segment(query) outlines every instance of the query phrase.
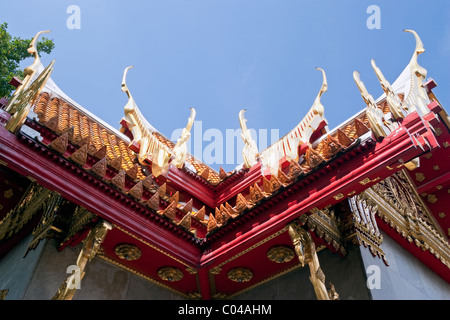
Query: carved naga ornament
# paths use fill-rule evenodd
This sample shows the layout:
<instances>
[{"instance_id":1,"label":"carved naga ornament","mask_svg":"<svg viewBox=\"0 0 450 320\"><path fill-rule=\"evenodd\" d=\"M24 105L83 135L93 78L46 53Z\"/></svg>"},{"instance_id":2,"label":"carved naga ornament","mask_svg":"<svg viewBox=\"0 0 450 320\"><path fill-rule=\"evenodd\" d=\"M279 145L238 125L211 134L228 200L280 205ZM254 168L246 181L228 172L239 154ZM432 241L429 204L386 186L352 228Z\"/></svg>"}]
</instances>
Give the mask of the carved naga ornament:
<instances>
[{"instance_id":1,"label":"carved naga ornament","mask_svg":"<svg viewBox=\"0 0 450 320\"><path fill-rule=\"evenodd\" d=\"M127 94L128 100L124 108L126 126L131 132L133 139L130 145L133 149L138 150L138 159L141 164L147 165L151 162L152 173L156 178L160 175L164 175L168 172L169 162L172 159L172 164L178 168L182 168L186 160L187 152L186 144L190 137L190 131L194 122L196 113L195 109L191 107L191 114L188 120L188 124L183 130L182 134L173 148L171 149L165 145L154 135L156 129L152 127L144 117L140 111L127 85L126 80L127 74L129 69L134 67L129 65L124 71L122 82L121 90Z\"/></svg>"},{"instance_id":2,"label":"carved naga ornament","mask_svg":"<svg viewBox=\"0 0 450 320\"><path fill-rule=\"evenodd\" d=\"M354 71L353 76L355 82L360 92L363 99L367 106L366 114L372 131L376 138L377 139L387 136L391 132L391 128L392 124L390 120L386 119L382 110L377 106L375 100L374 102L373 96L369 94L364 84L360 78L360 74L358 71Z\"/></svg>"},{"instance_id":3,"label":"carved naga ornament","mask_svg":"<svg viewBox=\"0 0 450 320\"><path fill-rule=\"evenodd\" d=\"M24 69L23 74L24 72L24 79L21 85L18 87L13 96L10 100L5 110L11 114L15 112L14 107L14 101L17 99L18 95L30 85L32 80L35 75L41 64L41 61L36 47L37 41L41 34L48 33L52 32L49 30L44 31L39 31L31 41L27 50L34 58L34 60L32 64Z\"/></svg>"},{"instance_id":4,"label":"carved naga ornament","mask_svg":"<svg viewBox=\"0 0 450 320\"><path fill-rule=\"evenodd\" d=\"M306 116L302 119L298 125L278 141L263 151L261 154L262 165L269 168L271 172L277 172L280 159L285 156L293 160L298 160L299 156L298 149L299 145L304 144L311 146L311 140L313 136L318 130L322 130L321 133L327 132L327 122L324 116L324 107L321 102L321 98L328 88L327 78L324 70L320 68L315 69L322 72L322 84L314 102Z\"/></svg>"},{"instance_id":5,"label":"carved naga ornament","mask_svg":"<svg viewBox=\"0 0 450 320\"><path fill-rule=\"evenodd\" d=\"M394 91L390 83L386 79L381 71L377 66L374 59L372 59L371 62L373 68L376 74L382 88L386 95L386 102L388 103L390 111L392 115L395 120L403 119L407 114L408 109L403 103L399 97Z\"/></svg>"},{"instance_id":6,"label":"carved naga ornament","mask_svg":"<svg viewBox=\"0 0 450 320\"><path fill-rule=\"evenodd\" d=\"M244 146L242 154L243 154L243 158L245 167L250 168L258 162L259 155L256 143L251 136L250 130L248 130L246 123L247 120L244 118L245 108L239 112L239 120L242 132L241 136L244 142Z\"/></svg>"},{"instance_id":7,"label":"carved naga ornament","mask_svg":"<svg viewBox=\"0 0 450 320\"><path fill-rule=\"evenodd\" d=\"M411 81L411 85L409 93L407 97L405 97L405 101L408 105L415 106L417 112L422 116L430 112L427 105L431 102L427 94L426 90L423 85L427 75L427 70L418 64L418 55L425 52L423 44L418 34L414 30L406 29L405 28L404 32L412 33L414 35L416 43L415 49L409 64L410 70Z\"/></svg>"},{"instance_id":8,"label":"carved naga ornament","mask_svg":"<svg viewBox=\"0 0 450 320\"><path fill-rule=\"evenodd\" d=\"M186 128L184 128L181 135L173 149L172 164L178 168L182 168L186 160L187 150L187 145L186 147L187 142L191 136L190 131L195 120L196 112L194 108L190 108L191 112Z\"/></svg>"},{"instance_id":9,"label":"carved naga ornament","mask_svg":"<svg viewBox=\"0 0 450 320\"><path fill-rule=\"evenodd\" d=\"M316 249L315 244L309 232L293 222L288 227L288 232L294 246L294 250L302 267L307 263L310 270L310 280L313 286L318 300L336 300L340 297L335 290L334 286L330 282L330 290L327 289L325 283L325 276L321 268Z\"/></svg>"}]
</instances>

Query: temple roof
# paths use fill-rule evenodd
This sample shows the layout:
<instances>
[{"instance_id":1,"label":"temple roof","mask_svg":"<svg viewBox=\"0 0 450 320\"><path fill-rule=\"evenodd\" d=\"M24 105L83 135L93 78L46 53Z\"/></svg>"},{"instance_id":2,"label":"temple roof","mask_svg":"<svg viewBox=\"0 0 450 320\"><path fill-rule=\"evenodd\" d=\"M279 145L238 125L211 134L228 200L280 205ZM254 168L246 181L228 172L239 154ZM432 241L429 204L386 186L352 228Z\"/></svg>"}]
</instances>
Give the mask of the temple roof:
<instances>
[{"instance_id":1,"label":"temple roof","mask_svg":"<svg viewBox=\"0 0 450 320\"><path fill-rule=\"evenodd\" d=\"M299 265L294 260L281 267L261 265L244 254L253 250L262 256L275 245L290 243L286 225L296 220L310 223L310 230L315 230L314 242L341 255L345 255L345 241L338 234L337 224L329 210L340 207L344 199L368 195L382 199L387 194L376 194L377 187L384 184L401 185L402 194L392 194L399 201L406 197L402 211L414 201L421 231L416 235L413 245L425 252L424 243L432 238L439 250L430 251L447 269L450 264L448 251L449 225L448 202L445 195L448 190L448 164L441 159L448 159L450 138L448 116L432 92L433 81L425 82L426 72L417 63L417 55L423 51L416 37L416 49L409 64L391 86L372 62L385 94L375 100L367 91L357 72L353 75L366 107L336 128L329 130L320 98L327 88L325 72L318 96L300 123L277 142L260 152L254 149L241 111L240 118L244 141L244 164L234 171L215 170L188 153L184 155L181 141L189 137L187 129L183 133L185 137L176 142L171 141L145 120L129 117L128 103L119 131L69 98L49 77L49 69L41 65L33 79L47 80L41 91L34 85L36 96L20 130L11 130L17 137L4 136L11 166L42 183L87 210L112 222L114 226L104 244L104 258L153 279L159 278L153 266L160 263L174 264L188 273L174 288L184 292L198 291L199 281L193 268L207 268L211 279L227 283L223 290L229 292L242 290L230 287L225 271L220 273L221 268L249 264L257 272L250 287L272 276L268 273L286 272ZM152 151L159 148L169 152L180 149L181 164L175 165L166 158L167 173L154 175L155 156L142 148L149 142L154 144ZM138 261L119 260L116 249L122 242L142 247L144 258ZM83 226L60 244L61 247L78 244L87 225ZM392 234L394 238L412 239L407 226L403 229L397 225ZM386 230L391 230L391 212L382 212ZM17 150L29 153L35 161L26 160ZM328 233L322 229L325 219ZM409 199L407 194L414 194L414 200ZM187 128L194 119L191 114Z\"/></svg>"}]
</instances>

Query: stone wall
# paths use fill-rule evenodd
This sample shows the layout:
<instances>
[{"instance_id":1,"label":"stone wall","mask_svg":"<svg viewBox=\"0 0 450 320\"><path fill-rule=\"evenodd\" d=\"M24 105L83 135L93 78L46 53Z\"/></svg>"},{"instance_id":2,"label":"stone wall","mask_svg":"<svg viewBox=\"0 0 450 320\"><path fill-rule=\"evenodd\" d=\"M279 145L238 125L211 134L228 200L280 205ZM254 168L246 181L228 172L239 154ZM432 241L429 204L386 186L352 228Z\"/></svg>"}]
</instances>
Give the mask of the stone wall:
<instances>
[{"instance_id":1,"label":"stone wall","mask_svg":"<svg viewBox=\"0 0 450 320\"><path fill-rule=\"evenodd\" d=\"M341 257L325 249L318 253L322 269L326 277L327 287L330 281L334 284L341 300L371 300L419 299L450 300L450 285L384 233L382 246L390 266L385 266L382 260L371 255L370 251L362 246L349 246L347 257ZM0 260L0 289L8 289L7 300L50 300L67 276L67 267L75 263L79 253L80 247L73 248L69 247L60 252L56 250L56 243L52 240L42 241L35 250L29 252L25 259L23 256L31 238L27 237L6 256ZM81 283L81 289L76 292L73 300L173 300L184 299L184 297L172 291L96 257L86 266L86 274ZM309 279L309 267L297 269L232 298L231 300L316 300L314 291ZM380 271L380 287L369 289L366 284L367 277L372 275L371 266L377 266Z\"/></svg>"},{"instance_id":2,"label":"stone wall","mask_svg":"<svg viewBox=\"0 0 450 320\"><path fill-rule=\"evenodd\" d=\"M365 284L365 272L361 260L359 248L353 246L349 248L347 257L340 257L339 255L331 253L328 249L323 250L318 253L318 257L323 271L325 275L327 288L331 280L341 300L366 300L370 299L370 293ZM251 290L234 297L237 300L243 299L254 300L316 300L316 298L313 287L309 279L310 274L309 267L306 266L274 279Z\"/></svg>"},{"instance_id":3,"label":"stone wall","mask_svg":"<svg viewBox=\"0 0 450 320\"><path fill-rule=\"evenodd\" d=\"M65 272L69 266L75 264L80 250L79 246L74 248L68 247L61 251L56 251L56 243L52 240L42 241L34 251L30 251L26 258L22 259L31 238L27 237L6 256L0 260L0 289L9 289L6 300L51 300L60 286L69 274ZM168 300L183 299L184 297L170 290L153 283L137 275L116 266L100 258L96 257L86 265L86 274L81 283L81 287L75 294L73 300Z\"/></svg>"},{"instance_id":4,"label":"stone wall","mask_svg":"<svg viewBox=\"0 0 450 320\"><path fill-rule=\"evenodd\" d=\"M418 299L423 300L450 300L450 284L448 283L435 273L424 264L386 234L382 232L383 240L381 247L385 253L389 266L386 267L384 263L378 258L372 256L369 250L362 247L361 250L362 259L369 278L372 287L371 292L373 300L414 300ZM370 279L377 271L373 270L380 270L379 288L375 287L377 283L375 278ZM371 266L376 266L375 268L369 269Z\"/></svg>"}]
</instances>

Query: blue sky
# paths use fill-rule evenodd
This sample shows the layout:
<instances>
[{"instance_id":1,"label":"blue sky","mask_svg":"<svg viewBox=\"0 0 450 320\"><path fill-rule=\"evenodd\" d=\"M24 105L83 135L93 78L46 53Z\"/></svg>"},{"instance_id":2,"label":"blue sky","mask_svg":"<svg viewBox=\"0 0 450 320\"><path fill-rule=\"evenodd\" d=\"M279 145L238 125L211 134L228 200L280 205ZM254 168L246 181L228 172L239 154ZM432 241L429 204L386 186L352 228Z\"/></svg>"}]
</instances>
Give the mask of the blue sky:
<instances>
[{"instance_id":1,"label":"blue sky","mask_svg":"<svg viewBox=\"0 0 450 320\"><path fill-rule=\"evenodd\" d=\"M328 91L321 97L330 130L366 106L352 78L353 71L358 70L369 92L376 98L383 93L369 61L373 58L391 84L408 63L415 47L414 37L402 29L414 29L421 36L426 52L419 57L419 62L439 85L434 91L444 107L450 105L450 0L419 1L415 0L378 1L374 0L324 0L320 1L284 0L195 0L174 1L58 0L0 1L0 22L8 22L8 32L15 36L30 38L39 30L53 30L48 36L55 42L56 47L50 55L43 55L42 60L45 65L55 58L55 69L52 77L62 90L81 105L118 129L127 97L120 89L123 70L129 65L136 66L128 74L128 85L139 107L151 124L170 139L173 129L185 127L191 106L197 109L197 120L202 121L203 130L214 128L222 131L239 128L238 112L245 107L248 127L256 129L278 129L281 136L287 133L300 121L310 108L321 86L322 75L315 67L324 68L328 79ZM81 11L81 29L67 29L66 22L70 15L65 11L69 5L78 5ZM371 5L379 6L381 14L381 29L368 30L366 22L370 15L366 9Z\"/></svg>"}]
</instances>

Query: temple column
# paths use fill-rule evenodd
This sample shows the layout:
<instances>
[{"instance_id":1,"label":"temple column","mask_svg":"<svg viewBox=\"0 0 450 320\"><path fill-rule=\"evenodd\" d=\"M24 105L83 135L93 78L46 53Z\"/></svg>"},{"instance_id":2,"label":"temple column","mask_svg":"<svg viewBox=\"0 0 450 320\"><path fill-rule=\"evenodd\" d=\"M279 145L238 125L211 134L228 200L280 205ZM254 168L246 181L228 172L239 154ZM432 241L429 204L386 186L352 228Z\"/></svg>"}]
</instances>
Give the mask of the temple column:
<instances>
[{"instance_id":1,"label":"temple column","mask_svg":"<svg viewBox=\"0 0 450 320\"><path fill-rule=\"evenodd\" d=\"M296 224L293 223L289 225L288 231L292 241L294 248L302 267L307 263L308 263L310 270L310 280L314 288L315 293L318 300L337 300L339 296L334 289L334 287L330 282L331 289L327 290L325 283L325 276L321 268L317 254L315 245L310 233Z\"/></svg>"},{"instance_id":2,"label":"temple column","mask_svg":"<svg viewBox=\"0 0 450 320\"><path fill-rule=\"evenodd\" d=\"M60 287L55 295L52 299L55 300L72 300L73 297L77 289L80 288L80 283L85 274L84 270L88 262L89 262L94 258L106 236L108 231L112 229L112 225L104 220L100 220L90 231L83 243L83 246L78 257L76 264L72 270L72 273Z\"/></svg>"}]
</instances>

